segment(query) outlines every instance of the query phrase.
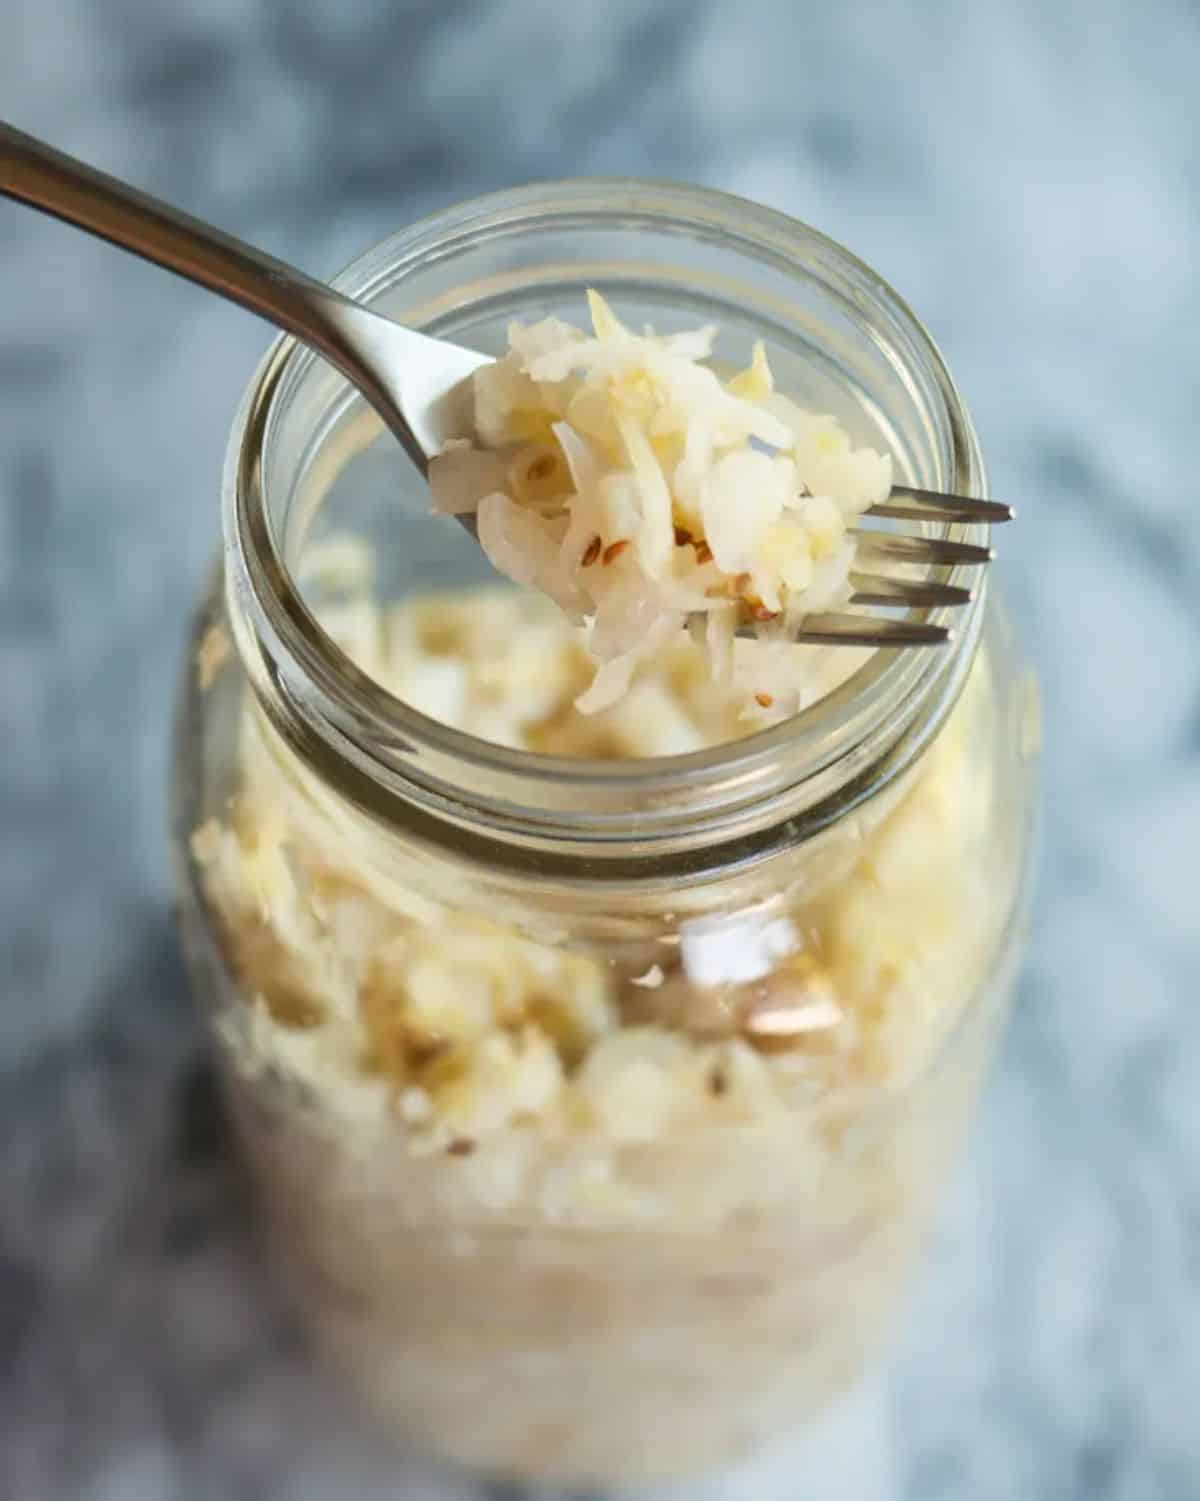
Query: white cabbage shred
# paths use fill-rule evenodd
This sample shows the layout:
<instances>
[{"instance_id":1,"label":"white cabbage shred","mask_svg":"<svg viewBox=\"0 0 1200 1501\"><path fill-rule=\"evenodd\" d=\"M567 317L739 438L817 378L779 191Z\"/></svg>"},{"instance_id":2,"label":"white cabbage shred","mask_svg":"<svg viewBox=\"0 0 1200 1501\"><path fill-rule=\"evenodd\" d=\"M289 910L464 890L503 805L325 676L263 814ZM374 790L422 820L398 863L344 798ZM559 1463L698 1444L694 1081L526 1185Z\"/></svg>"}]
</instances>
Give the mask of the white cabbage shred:
<instances>
[{"instance_id":1,"label":"white cabbage shred","mask_svg":"<svg viewBox=\"0 0 1200 1501\"><path fill-rule=\"evenodd\" d=\"M718 682L730 683L765 707L787 712L804 700L804 653L785 644L804 616L841 607L849 600L855 518L888 495L892 482L891 457L853 445L835 418L808 412L776 391L763 343L756 344L749 367L724 382L708 364L717 330L711 327L664 336L629 331L597 292L589 292L592 337L558 318L509 326L509 353L474 375L475 439L456 441L431 462L434 509L445 514L476 513L480 542L493 564L513 581L545 593L586 631L597 674L576 707L590 714L614 705L628 692L638 667L688 626ZM762 650L734 654L733 637L744 626L753 628Z\"/></svg>"}]
</instances>

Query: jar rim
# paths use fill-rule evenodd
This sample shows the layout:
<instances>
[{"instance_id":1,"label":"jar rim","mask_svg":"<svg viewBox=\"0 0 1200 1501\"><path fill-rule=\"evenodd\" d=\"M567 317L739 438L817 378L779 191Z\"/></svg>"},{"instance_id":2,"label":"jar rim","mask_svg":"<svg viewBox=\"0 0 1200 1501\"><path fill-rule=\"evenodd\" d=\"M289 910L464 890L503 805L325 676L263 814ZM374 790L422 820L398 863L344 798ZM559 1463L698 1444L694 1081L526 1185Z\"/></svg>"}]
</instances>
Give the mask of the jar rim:
<instances>
[{"instance_id":1,"label":"jar rim","mask_svg":"<svg viewBox=\"0 0 1200 1501\"><path fill-rule=\"evenodd\" d=\"M484 837L487 859L542 870L551 851L611 855L678 853L695 870L697 852L736 842L748 855L768 853L781 820L803 811L805 834L827 825L901 773L940 726L966 676L979 634L985 590L956 618L957 640L947 651L876 651L839 687L782 722L740 739L684 754L621 761L569 758L503 747L430 718L363 673L322 628L301 595L272 527L266 492L266 458L281 394L317 356L283 335L271 347L246 390L230 439L225 480L227 588L248 630L235 632L263 708L287 742L356 804L412 833L418 809L431 820L428 832L451 826L462 848ZM810 275L902 336L937 399L950 462L940 487L968 496L983 492L983 466L971 420L941 353L922 323L880 275L828 236L773 209L712 189L646 179L609 177L540 182L479 197L437 211L375 245L333 278L335 288L368 301L401 283L404 273L468 235L524 232L584 218L616 226L660 225L698 236L717 236L751 260L768 260L795 276ZM982 529L958 527L940 534L978 541Z\"/></svg>"}]
</instances>

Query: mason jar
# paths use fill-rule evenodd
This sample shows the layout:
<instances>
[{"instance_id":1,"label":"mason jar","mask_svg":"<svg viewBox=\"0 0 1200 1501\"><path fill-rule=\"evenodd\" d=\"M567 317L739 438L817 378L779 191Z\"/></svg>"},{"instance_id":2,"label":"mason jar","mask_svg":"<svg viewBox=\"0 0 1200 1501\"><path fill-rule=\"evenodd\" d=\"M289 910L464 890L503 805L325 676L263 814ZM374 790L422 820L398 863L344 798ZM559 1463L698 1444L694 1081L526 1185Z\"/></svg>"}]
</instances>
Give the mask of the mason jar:
<instances>
[{"instance_id":1,"label":"mason jar","mask_svg":"<svg viewBox=\"0 0 1200 1501\"><path fill-rule=\"evenodd\" d=\"M512 637L519 614L462 528L431 513L425 483L355 393L315 355L283 338L268 352L237 413L224 477L224 555L199 614L179 714L173 822L185 945L265 1215L307 1325L403 1442L495 1474L583 1482L677 1474L728 1460L806 1421L855 1379L879 1346L926 1231L1012 990L1026 906L1037 696L989 579L980 582L948 648L841 655L825 696L785 721L727 743L682 749L647 712L617 760L596 747L511 748L503 726L555 676L559 636L545 623ZM665 331L715 321L730 359L765 339L780 389L886 452L907 482L969 496L987 493L983 462L967 411L930 337L894 291L850 253L790 218L715 192L632 180L526 186L449 209L391 238L343 272L334 285L410 326L498 354L510 319L579 318L586 288L601 290L629 322ZM461 652L490 653L496 732L468 733L426 693L421 711L389 664L417 609L448 682ZM986 541L977 527L928 533Z\"/></svg>"}]
</instances>

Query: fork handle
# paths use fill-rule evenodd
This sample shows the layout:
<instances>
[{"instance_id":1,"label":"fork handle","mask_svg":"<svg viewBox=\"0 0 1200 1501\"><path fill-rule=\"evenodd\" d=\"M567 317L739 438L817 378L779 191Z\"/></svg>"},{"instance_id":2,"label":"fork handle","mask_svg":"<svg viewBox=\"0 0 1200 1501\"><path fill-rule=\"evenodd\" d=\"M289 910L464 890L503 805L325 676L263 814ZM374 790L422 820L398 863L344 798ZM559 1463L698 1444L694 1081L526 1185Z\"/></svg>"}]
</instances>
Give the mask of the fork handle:
<instances>
[{"instance_id":1,"label":"fork handle","mask_svg":"<svg viewBox=\"0 0 1200 1501\"><path fill-rule=\"evenodd\" d=\"M424 455L386 388L356 353L338 318L358 305L298 269L0 121L0 194L57 218L181 276L258 315L314 348L364 393L423 466Z\"/></svg>"},{"instance_id":2,"label":"fork handle","mask_svg":"<svg viewBox=\"0 0 1200 1501\"><path fill-rule=\"evenodd\" d=\"M308 309L313 301L345 300L297 269L6 124L0 123L0 193L62 220L182 276L295 333L309 332Z\"/></svg>"}]
</instances>

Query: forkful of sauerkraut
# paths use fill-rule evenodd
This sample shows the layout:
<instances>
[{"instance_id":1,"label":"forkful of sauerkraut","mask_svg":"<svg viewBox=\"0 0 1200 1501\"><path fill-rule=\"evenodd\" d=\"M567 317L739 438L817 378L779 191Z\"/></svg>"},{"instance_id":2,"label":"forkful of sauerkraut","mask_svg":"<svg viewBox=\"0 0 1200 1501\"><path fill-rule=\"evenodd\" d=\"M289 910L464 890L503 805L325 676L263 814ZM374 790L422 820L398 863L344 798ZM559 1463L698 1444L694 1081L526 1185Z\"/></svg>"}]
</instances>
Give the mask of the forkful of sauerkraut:
<instances>
[{"instance_id":1,"label":"forkful of sauerkraut","mask_svg":"<svg viewBox=\"0 0 1200 1501\"><path fill-rule=\"evenodd\" d=\"M435 511L474 521L481 547L502 575L547 595L584 630L597 673L575 706L586 714L608 708L626 694L639 667L685 630L707 656L714 679L745 689L762 707L793 713L806 698L796 643L872 646L931 644L950 639L945 624L843 613L853 603L936 607L969 603L970 591L947 583L864 574L859 564L870 553L910 564L984 563L990 550L967 543L864 530L855 525L865 513L937 522L1005 519L1000 506L893 487L891 457L856 445L833 417L807 411L776 390L765 347L757 342L749 366L724 380L709 363L718 333L714 325L672 335L630 331L595 290L588 293L591 335L556 317L508 327L508 354L473 373L474 439L452 440L429 465Z\"/></svg>"}]
</instances>

